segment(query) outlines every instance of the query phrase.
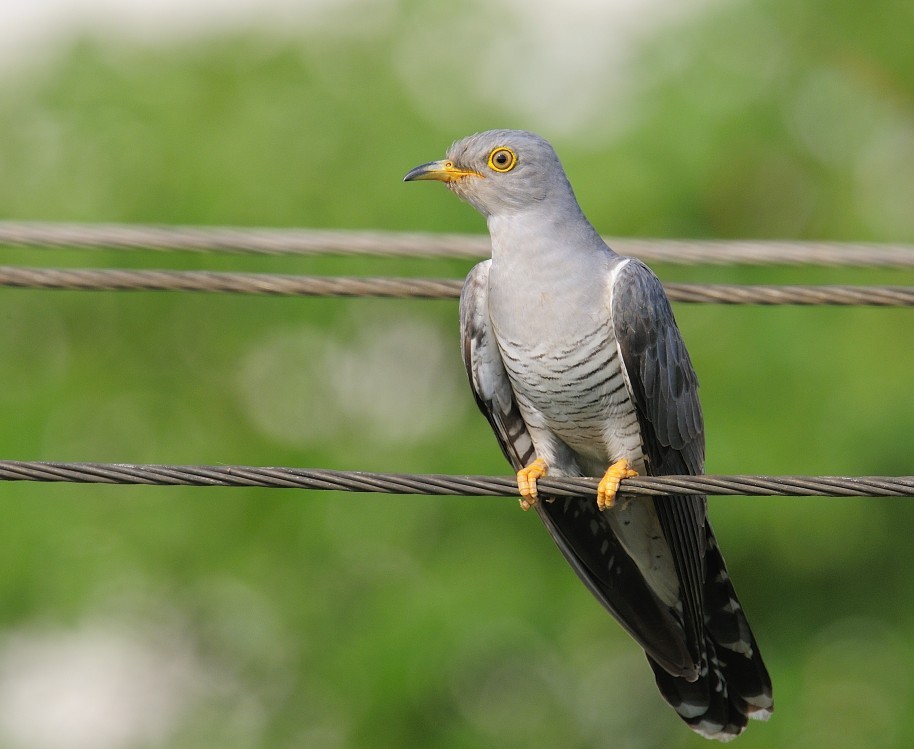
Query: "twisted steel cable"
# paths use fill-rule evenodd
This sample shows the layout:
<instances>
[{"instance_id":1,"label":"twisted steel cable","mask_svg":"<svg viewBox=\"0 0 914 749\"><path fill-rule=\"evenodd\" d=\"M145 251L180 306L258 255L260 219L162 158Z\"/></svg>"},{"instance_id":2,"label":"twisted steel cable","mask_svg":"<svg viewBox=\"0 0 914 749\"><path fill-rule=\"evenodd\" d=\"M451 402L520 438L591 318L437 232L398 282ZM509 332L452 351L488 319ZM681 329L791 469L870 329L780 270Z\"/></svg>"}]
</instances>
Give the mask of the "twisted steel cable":
<instances>
[{"instance_id":1,"label":"twisted steel cable","mask_svg":"<svg viewBox=\"0 0 914 749\"><path fill-rule=\"evenodd\" d=\"M183 465L24 461L2 460L0 464L0 480L46 482L284 488L401 494L518 497L515 477L383 473L278 467ZM703 475L686 476L638 477L624 480L620 491L624 495L641 496L698 495L868 497L914 497L914 476L883 477ZM562 497L587 497L595 495L599 478L554 479L544 478L537 482L542 493Z\"/></svg>"},{"instance_id":2,"label":"twisted steel cable","mask_svg":"<svg viewBox=\"0 0 914 749\"><path fill-rule=\"evenodd\" d=\"M253 294L260 295L412 298L433 299L457 299L463 282L455 279L375 277L341 277L199 271L76 269L0 266L0 286L66 290L149 291L170 291ZM914 287L898 286L733 285L683 284L671 283L664 286L672 301L692 303L749 304L914 306Z\"/></svg>"},{"instance_id":3,"label":"twisted steel cable","mask_svg":"<svg viewBox=\"0 0 914 749\"><path fill-rule=\"evenodd\" d=\"M0 244L27 247L133 249L167 251L219 252L269 254L312 254L319 253L427 257L476 258L487 256L490 250L488 236L469 235L368 231L92 224L0 221ZM685 264L797 264L854 267L914 268L914 246L900 244L783 241L638 239L607 237L607 241L616 251L650 262Z\"/></svg>"},{"instance_id":4,"label":"twisted steel cable","mask_svg":"<svg viewBox=\"0 0 914 749\"><path fill-rule=\"evenodd\" d=\"M0 266L0 286L68 290L137 291L173 291L298 296L364 296L410 298L451 299L459 297L462 281L449 279L420 279L384 277L342 277L202 271L76 269Z\"/></svg>"}]
</instances>

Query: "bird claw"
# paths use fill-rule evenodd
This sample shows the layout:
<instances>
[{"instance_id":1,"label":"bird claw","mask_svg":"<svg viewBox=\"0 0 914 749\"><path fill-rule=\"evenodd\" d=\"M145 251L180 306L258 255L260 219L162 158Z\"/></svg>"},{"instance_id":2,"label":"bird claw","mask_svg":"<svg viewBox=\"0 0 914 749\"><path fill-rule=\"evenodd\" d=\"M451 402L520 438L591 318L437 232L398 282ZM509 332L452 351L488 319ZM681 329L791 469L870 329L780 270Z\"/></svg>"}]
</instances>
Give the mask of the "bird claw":
<instances>
[{"instance_id":1,"label":"bird claw","mask_svg":"<svg viewBox=\"0 0 914 749\"><path fill-rule=\"evenodd\" d=\"M619 488L620 482L624 479L638 476L637 472L631 469L629 461L624 458L610 465L600 482L597 489L597 502L599 510L603 511L612 507L615 502L615 498Z\"/></svg>"},{"instance_id":2,"label":"bird claw","mask_svg":"<svg viewBox=\"0 0 914 749\"><path fill-rule=\"evenodd\" d=\"M526 511L535 506L538 500L538 492L536 483L537 479L547 475L547 467L545 461L538 458L524 468L517 472L517 480L518 490L521 495L520 504L521 508Z\"/></svg>"}]
</instances>

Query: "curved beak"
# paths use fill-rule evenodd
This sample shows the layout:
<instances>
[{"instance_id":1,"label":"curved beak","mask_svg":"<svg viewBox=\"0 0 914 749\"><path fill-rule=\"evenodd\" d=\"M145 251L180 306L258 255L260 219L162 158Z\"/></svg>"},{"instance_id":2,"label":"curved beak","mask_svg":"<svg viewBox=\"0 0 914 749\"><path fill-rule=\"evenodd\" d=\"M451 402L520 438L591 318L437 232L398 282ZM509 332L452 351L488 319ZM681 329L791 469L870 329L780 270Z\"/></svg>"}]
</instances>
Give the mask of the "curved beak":
<instances>
[{"instance_id":1,"label":"curved beak","mask_svg":"<svg viewBox=\"0 0 914 749\"><path fill-rule=\"evenodd\" d=\"M476 171L458 168L451 160L439 160L420 165L409 171L404 177L404 181L434 180L445 182L451 182L469 176L482 176Z\"/></svg>"}]
</instances>

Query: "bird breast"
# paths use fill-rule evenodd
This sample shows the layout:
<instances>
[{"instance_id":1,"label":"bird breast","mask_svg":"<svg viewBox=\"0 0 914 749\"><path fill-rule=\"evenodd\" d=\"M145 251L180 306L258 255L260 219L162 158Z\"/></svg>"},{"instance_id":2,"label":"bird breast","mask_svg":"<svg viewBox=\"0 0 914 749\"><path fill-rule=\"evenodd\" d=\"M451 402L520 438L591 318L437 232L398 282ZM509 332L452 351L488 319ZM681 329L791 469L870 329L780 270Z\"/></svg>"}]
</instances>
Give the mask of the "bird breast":
<instances>
[{"instance_id":1,"label":"bird breast","mask_svg":"<svg viewBox=\"0 0 914 749\"><path fill-rule=\"evenodd\" d=\"M611 291L598 276L582 283L571 282L565 273L537 282L529 277L509 291L490 275L490 315L495 336L520 409L526 420L541 423L587 461L603 466L623 456L637 463L642 458L640 432L634 407L631 401L611 320Z\"/></svg>"}]
</instances>

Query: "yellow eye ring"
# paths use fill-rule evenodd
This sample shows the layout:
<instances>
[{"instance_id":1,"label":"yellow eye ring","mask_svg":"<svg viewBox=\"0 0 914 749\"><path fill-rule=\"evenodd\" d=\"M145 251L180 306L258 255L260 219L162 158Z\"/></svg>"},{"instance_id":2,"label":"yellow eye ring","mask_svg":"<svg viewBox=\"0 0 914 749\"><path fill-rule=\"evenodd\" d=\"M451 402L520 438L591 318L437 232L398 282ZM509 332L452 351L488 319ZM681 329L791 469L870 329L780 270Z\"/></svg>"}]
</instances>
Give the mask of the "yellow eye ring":
<instances>
[{"instance_id":1,"label":"yellow eye ring","mask_svg":"<svg viewBox=\"0 0 914 749\"><path fill-rule=\"evenodd\" d=\"M516 165L517 161L517 157L513 150L507 147L499 147L492 150L488 158L487 163L488 167L497 172L503 173L511 171Z\"/></svg>"}]
</instances>

